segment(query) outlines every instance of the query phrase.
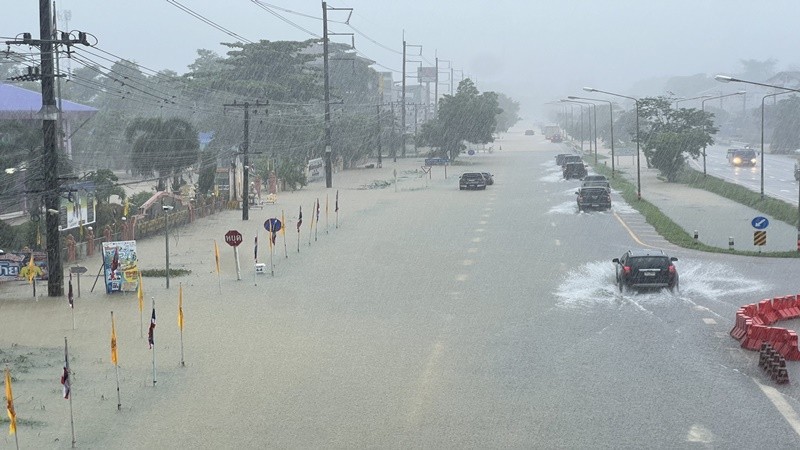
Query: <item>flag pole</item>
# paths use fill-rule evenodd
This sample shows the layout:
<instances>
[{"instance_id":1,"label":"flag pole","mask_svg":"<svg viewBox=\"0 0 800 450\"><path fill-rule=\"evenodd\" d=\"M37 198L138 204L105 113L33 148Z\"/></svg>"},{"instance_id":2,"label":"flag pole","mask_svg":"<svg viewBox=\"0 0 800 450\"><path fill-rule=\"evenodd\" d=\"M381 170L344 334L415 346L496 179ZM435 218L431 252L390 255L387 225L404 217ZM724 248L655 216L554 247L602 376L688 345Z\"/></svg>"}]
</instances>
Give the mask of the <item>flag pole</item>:
<instances>
[{"instance_id":1,"label":"flag pole","mask_svg":"<svg viewBox=\"0 0 800 450\"><path fill-rule=\"evenodd\" d=\"M274 278L274 264L273 260L274 248L274 243L273 243L275 232L270 230L270 256L271 274Z\"/></svg>"},{"instance_id":2,"label":"flag pole","mask_svg":"<svg viewBox=\"0 0 800 450\"><path fill-rule=\"evenodd\" d=\"M285 217L284 210L282 210L281 218L282 220L282 225L281 232L283 236L285 258L288 258L288 254L286 238L286 230L287 224L285 220Z\"/></svg>"},{"instance_id":3,"label":"flag pole","mask_svg":"<svg viewBox=\"0 0 800 450\"><path fill-rule=\"evenodd\" d=\"M316 204L316 212L315 210L316 224L314 230L315 230L314 237L314 241L317 241L318 232L319 224L319 208L320 210L319 204L319 200L317 197Z\"/></svg>"},{"instance_id":4,"label":"flag pole","mask_svg":"<svg viewBox=\"0 0 800 450\"><path fill-rule=\"evenodd\" d=\"M114 325L114 320L113 311L111 311L112 331L112 352L113 362L115 367L116 379L116 388L118 400L118 411L121 411L121 403L120 386L118 366L118 362L116 359L116 335Z\"/></svg>"},{"instance_id":5,"label":"flag pole","mask_svg":"<svg viewBox=\"0 0 800 450\"><path fill-rule=\"evenodd\" d=\"M259 230L257 227L256 237L255 235L254 257L254 286L257 286L257 269L256 265L258 264L258 236Z\"/></svg>"},{"instance_id":6,"label":"flag pole","mask_svg":"<svg viewBox=\"0 0 800 450\"><path fill-rule=\"evenodd\" d=\"M181 357L181 366L185 367L184 353L183 330L183 315L182 302L183 296L182 287L182 283L179 283L179 313L178 318L180 333Z\"/></svg>"},{"instance_id":7,"label":"flag pole","mask_svg":"<svg viewBox=\"0 0 800 450\"><path fill-rule=\"evenodd\" d=\"M309 223L309 246L311 246L311 243L314 225L315 217L315 211L316 203L312 206L311 219Z\"/></svg>"},{"instance_id":8,"label":"flag pole","mask_svg":"<svg viewBox=\"0 0 800 450\"><path fill-rule=\"evenodd\" d=\"M68 397L70 410L70 414L71 432L72 440L71 444L72 448L75 448L76 440L75 435L74 422L73 407L71 389L71 380L69 380L70 385L68 393ZM68 351L68 344L67 337L65 337L65 367L68 377L70 372L69 364Z\"/></svg>"},{"instance_id":9,"label":"flag pole","mask_svg":"<svg viewBox=\"0 0 800 450\"><path fill-rule=\"evenodd\" d=\"M153 378L153 386L155 387L157 382L156 375L156 361L155 340L153 336L152 343L152 356ZM152 306L153 314L155 311L155 298L151 296L152 302ZM151 329L150 333L154 333L154 325L151 318L151 326L150 324Z\"/></svg>"},{"instance_id":10,"label":"flag pole","mask_svg":"<svg viewBox=\"0 0 800 450\"><path fill-rule=\"evenodd\" d=\"M338 218L339 214L338 201L338 196L339 192L337 189L336 193L335 210L336 226L335 224L336 229L338 229L339 223Z\"/></svg>"},{"instance_id":11,"label":"flag pole","mask_svg":"<svg viewBox=\"0 0 800 450\"><path fill-rule=\"evenodd\" d=\"M237 281L241 280L240 267L238 249L238 245L233 247L236 266Z\"/></svg>"},{"instance_id":12,"label":"flag pole","mask_svg":"<svg viewBox=\"0 0 800 450\"><path fill-rule=\"evenodd\" d=\"M219 292L221 295L221 281L220 268L219 253L218 246L216 240L214 240L215 259L216 263L216 269L218 277L218 282Z\"/></svg>"}]
</instances>

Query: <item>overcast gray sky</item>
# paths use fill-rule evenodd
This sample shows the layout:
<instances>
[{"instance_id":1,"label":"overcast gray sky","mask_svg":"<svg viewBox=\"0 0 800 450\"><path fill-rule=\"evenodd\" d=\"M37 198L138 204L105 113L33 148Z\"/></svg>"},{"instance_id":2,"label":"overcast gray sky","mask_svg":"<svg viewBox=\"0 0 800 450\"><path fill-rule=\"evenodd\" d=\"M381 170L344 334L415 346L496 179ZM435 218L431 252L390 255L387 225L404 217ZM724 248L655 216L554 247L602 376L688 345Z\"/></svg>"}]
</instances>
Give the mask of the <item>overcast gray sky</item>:
<instances>
[{"instance_id":1,"label":"overcast gray sky","mask_svg":"<svg viewBox=\"0 0 800 450\"><path fill-rule=\"evenodd\" d=\"M479 89L500 91L521 102L524 116L531 119L543 102L569 95L580 95L582 85L624 93L637 80L662 76L725 73L740 70L739 60L777 58L779 70L800 66L797 46L800 41L800 3L796 0L751 1L747 0L422 0L390 1L366 0L331 0L329 6L355 8L350 24L382 46L356 35L356 47L368 57L393 70L400 71L403 29L408 43L423 46L423 56L432 63L436 54L477 80ZM156 70L171 69L183 74L195 58L198 47L224 54L225 48L218 43L236 40L195 18L165 0L59 0L56 9L71 11L70 29L88 31L100 39L98 47ZM303 40L315 37L291 25L249 0L178 0L182 4L249 40ZM0 17L0 35L5 39L27 30L38 37L38 1L3 1ZM306 0L270 0L264 3L321 18L321 2ZM276 14L319 36L322 31L322 21L275 9ZM332 32L353 32L347 25L331 23ZM347 12L330 11L330 20L345 20ZM349 38L339 36L333 39L346 43Z\"/></svg>"}]
</instances>

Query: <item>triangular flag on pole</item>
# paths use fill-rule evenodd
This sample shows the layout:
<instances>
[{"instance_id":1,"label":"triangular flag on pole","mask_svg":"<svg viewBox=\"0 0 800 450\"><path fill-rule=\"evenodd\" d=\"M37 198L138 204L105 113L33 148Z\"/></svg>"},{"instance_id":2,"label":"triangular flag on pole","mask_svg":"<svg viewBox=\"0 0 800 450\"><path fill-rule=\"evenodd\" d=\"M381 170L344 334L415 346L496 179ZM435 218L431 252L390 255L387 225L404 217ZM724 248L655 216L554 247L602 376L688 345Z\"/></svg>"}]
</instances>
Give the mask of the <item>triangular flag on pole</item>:
<instances>
[{"instance_id":1,"label":"triangular flag on pole","mask_svg":"<svg viewBox=\"0 0 800 450\"><path fill-rule=\"evenodd\" d=\"M184 319L182 307L182 300L183 298L182 283L179 287L179 291L178 314L178 326L181 331L183 330L184 324Z\"/></svg>"},{"instance_id":2,"label":"triangular flag on pole","mask_svg":"<svg viewBox=\"0 0 800 450\"><path fill-rule=\"evenodd\" d=\"M113 315L112 311L111 320L111 359L112 363L116 366L118 365L117 342L117 338L115 330L115 324Z\"/></svg>"},{"instance_id":3,"label":"triangular flag on pole","mask_svg":"<svg viewBox=\"0 0 800 450\"><path fill-rule=\"evenodd\" d=\"M9 418L10 422L9 429L9 435L14 435L16 432L16 416L13 399L11 380L11 372L7 367L5 370L5 393L7 404L7 414Z\"/></svg>"}]
</instances>

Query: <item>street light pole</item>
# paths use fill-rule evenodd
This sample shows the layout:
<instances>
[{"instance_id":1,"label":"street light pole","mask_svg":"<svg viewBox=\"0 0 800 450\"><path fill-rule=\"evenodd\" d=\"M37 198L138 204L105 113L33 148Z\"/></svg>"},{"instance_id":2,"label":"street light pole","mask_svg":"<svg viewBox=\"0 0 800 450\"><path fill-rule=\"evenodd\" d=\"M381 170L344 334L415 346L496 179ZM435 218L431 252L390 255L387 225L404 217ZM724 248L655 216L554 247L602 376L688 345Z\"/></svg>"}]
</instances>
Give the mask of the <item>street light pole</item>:
<instances>
[{"instance_id":1,"label":"street light pole","mask_svg":"<svg viewBox=\"0 0 800 450\"><path fill-rule=\"evenodd\" d=\"M780 86L738 79L730 76L722 75L716 75L715 79L720 82L726 83L731 82L737 82L761 86L786 91L767 95L762 98L762 104L761 109L762 113L761 122L761 174L761 199L764 199L764 102L767 97L772 97L786 93L793 92L800 92L800 90L788 88ZM798 228L798 236L800 239L800 228ZM797 206L800 212L800 202Z\"/></svg>"},{"instance_id":2,"label":"street light pole","mask_svg":"<svg viewBox=\"0 0 800 450\"><path fill-rule=\"evenodd\" d=\"M747 93L744 91L738 91L738 92L717 96L713 97L703 96L704 98L701 102L701 110L703 113L703 117L705 111L704 106L706 101L728 97L738 95L743 95ZM706 145L703 146L703 174L705 178L707 175L706 162ZM762 129L762 159L763 157L763 127ZM762 160L762 181L763 179L763 158ZM705 120L704 122L704 132L705 130ZM763 120L762 123L763 126Z\"/></svg>"},{"instance_id":3,"label":"street light pole","mask_svg":"<svg viewBox=\"0 0 800 450\"><path fill-rule=\"evenodd\" d=\"M613 179L615 175L614 148L613 121L613 104L611 101L607 100L589 98L574 96L568 96L567 99L578 99L591 101L596 102L605 102L609 104L610 110L610 129L611 151L611 168L612 172L611 175ZM595 164L597 164L597 143L596 139L597 135L596 114L596 107L595 109Z\"/></svg>"},{"instance_id":4,"label":"street light pole","mask_svg":"<svg viewBox=\"0 0 800 450\"><path fill-rule=\"evenodd\" d=\"M635 101L636 113L636 154L637 176L637 199L641 199L641 186L640 163L640 138L639 115L639 100L633 97L627 96L606 91L604 91L589 87L584 87L583 89L588 92L596 92L629 99Z\"/></svg>"},{"instance_id":5,"label":"street light pole","mask_svg":"<svg viewBox=\"0 0 800 450\"><path fill-rule=\"evenodd\" d=\"M675 100L675 109L678 109L678 104L681 102L699 99L704 99L709 97L711 96L705 95L701 95L703 96L699 96L690 98L680 98ZM713 97L716 98L721 98L719 97Z\"/></svg>"}]
</instances>

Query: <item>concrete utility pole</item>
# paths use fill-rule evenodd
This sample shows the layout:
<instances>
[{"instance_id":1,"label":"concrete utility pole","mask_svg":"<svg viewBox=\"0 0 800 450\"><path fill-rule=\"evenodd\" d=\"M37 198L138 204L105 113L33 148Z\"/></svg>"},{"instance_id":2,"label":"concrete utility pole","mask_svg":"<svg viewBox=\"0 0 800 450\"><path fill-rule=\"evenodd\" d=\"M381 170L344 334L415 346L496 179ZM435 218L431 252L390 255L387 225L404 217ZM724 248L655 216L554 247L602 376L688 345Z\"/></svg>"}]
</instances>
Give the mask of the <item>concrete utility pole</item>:
<instances>
[{"instance_id":1,"label":"concrete utility pole","mask_svg":"<svg viewBox=\"0 0 800 450\"><path fill-rule=\"evenodd\" d=\"M435 59L436 74L435 79L434 107L433 118L436 119L438 110L438 98L439 76L439 60L438 55Z\"/></svg>"},{"instance_id":2,"label":"concrete utility pole","mask_svg":"<svg viewBox=\"0 0 800 450\"><path fill-rule=\"evenodd\" d=\"M381 133L382 129L381 122L381 103L377 103L377 121L376 119L377 126L377 131L376 135L377 143L376 141L377 153L377 167L380 168L382 167L382 158L381 137Z\"/></svg>"},{"instance_id":3,"label":"concrete utility pole","mask_svg":"<svg viewBox=\"0 0 800 450\"><path fill-rule=\"evenodd\" d=\"M266 103L262 103L257 99L254 105L248 102L240 103L235 102L231 104L224 104L224 108L242 108L244 111L244 133L243 142L241 148L241 153L243 156L243 184L242 195L243 199L242 206L242 220L249 220L249 133L249 111L251 106L258 107L268 105L268 100Z\"/></svg>"},{"instance_id":4,"label":"concrete utility pole","mask_svg":"<svg viewBox=\"0 0 800 450\"><path fill-rule=\"evenodd\" d=\"M40 17L42 105L43 132L44 191L48 268L48 296L53 297L60 297L64 295L63 288L63 266L60 249L59 218L60 204L58 173L57 174L58 162L56 125L58 117L54 88L54 76L52 13L50 0L40 0Z\"/></svg>"},{"instance_id":5,"label":"concrete utility pole","mask_svg":"<svg viewBox=\"0 0 800 450\"><path fill-rule=\"evenodd\" d=\"M323 0L322 4L323 22L323 60L324 82L324 128L325 150L325 166L326 188L332 188L332 163L331 159L332 155L331 140L330 105L329 78L328 32L327 21L327 4Z\"/></svg>"},{"instance_id":6,"label":"concrete utility pole","mask_svg":"<svg viewBox=\"0 0 800 450\"><path fill-rule=\"evenodd\" d=\"M406 48L407 44L403 33L403 51L402 74L402 83L401 106L401 140L402 144L401 155L405 159L406 145L405 137L406 129L406 81Z\"/></svg>"}]
</instances>

